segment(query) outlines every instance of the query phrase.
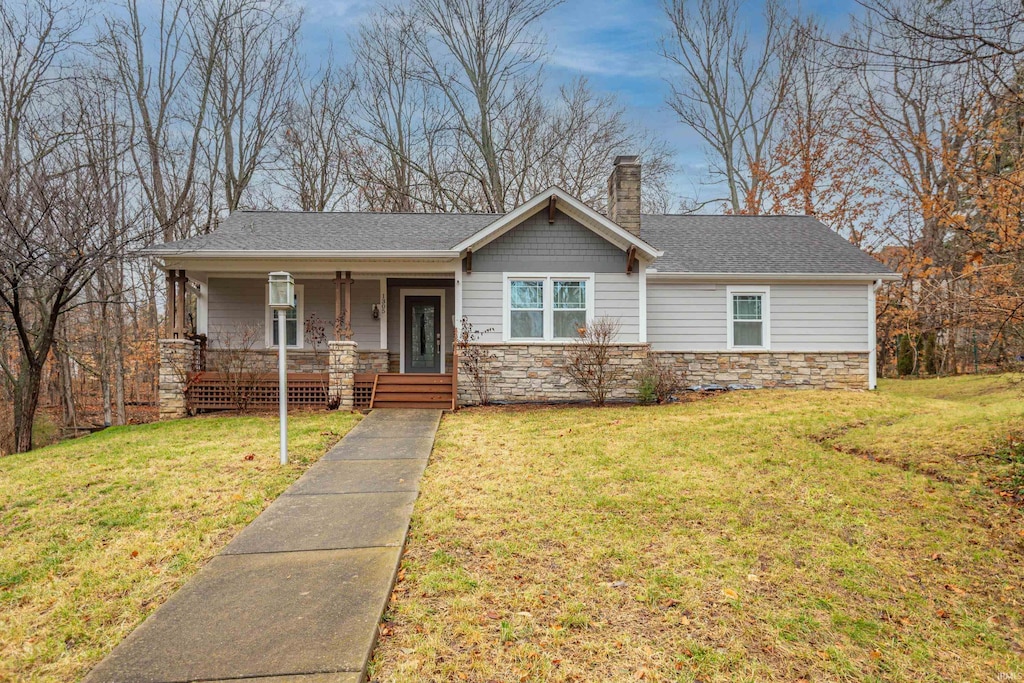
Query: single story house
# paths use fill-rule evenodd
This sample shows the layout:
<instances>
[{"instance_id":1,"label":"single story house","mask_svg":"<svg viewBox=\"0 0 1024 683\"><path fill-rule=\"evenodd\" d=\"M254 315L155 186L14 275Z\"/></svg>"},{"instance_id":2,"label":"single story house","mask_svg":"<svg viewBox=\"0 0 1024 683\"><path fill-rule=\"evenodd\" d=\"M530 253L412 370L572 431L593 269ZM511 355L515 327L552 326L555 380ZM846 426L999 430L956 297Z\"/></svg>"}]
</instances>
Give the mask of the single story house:
<instances>
[{"instance_id":1,"label":"single story house","mask_svg":"<svg viewBox=\"0 0 1024 683\"><path fill-rule=\"evenodd\" d=\"M236 211L210 234L155 246L147 250L168 274L171 338L161 341L161 398L164 417L182 414L183 366L196 371L195 346L205 340L205 366L241 345L272 360L280 341L267 304L269 271L288 271L296 280L295 306L288 316L286 341L291 372L331 373L330 388L349 407L358 378L383 386L397 382L407 395L418 381L441 387L453 373L453 343L464 321L478 333L475 343L488 347L492 401L571 401L584 396L563 371L566 346L577 342L577 329L600 317L617 321L614 361L628 369L654 354L675 363L689 384L742 383L762 387L875 388L875 290L882 281L900 277L811 216L641 215L641 167L636 156L619 156L610 175L607 216L554 186L505 214ZM305 325L312 316L326 322L328 342L315 346ZM458 382L453 405L478 401L467 381ZM636 396L636 381L620 381L612 398ZM186 301L195 298L194 314L186 313Z\"/></svg>"}]
</instances>

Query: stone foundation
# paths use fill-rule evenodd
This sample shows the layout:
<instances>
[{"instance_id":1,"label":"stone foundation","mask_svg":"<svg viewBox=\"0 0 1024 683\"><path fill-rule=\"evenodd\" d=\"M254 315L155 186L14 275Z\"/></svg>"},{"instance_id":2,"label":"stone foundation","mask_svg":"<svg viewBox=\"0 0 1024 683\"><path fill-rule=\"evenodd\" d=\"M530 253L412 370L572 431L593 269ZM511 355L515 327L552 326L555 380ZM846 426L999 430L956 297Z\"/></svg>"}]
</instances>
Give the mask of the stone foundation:
<instances>
[{"instance_id":1,"label":"stone foundation","mask_svg":"<svg viewBox=\"0 0 1024 683\"><path fill-rule=\"evenodd\" d=\"M590 401L589 397L572 382L565 370L567 344L480 344L494 357L488 364L490 371L488 375L489 401L497 403ZM611 350L611 364L619 373L609 396L610 401L636 400L638 385L634 378L648 353L648 346L641 344L615 344ZM480 400L465 364L466 358L460 355L459 377L458 381L459 405L479 404Z\"/></svg>"},{"instance_id":2,"label":"stone foundation","mask_svg":"<svg viewBox=\"0 0 1024 683\"><path fill-rule=\"evenodd\" d=\"M869 373L869 353L845 353L833 352L811 353L777 352L746 353L724 352L696 352L692 353L653 351L653 355L670 360L681 373L684 386L715 384L747 384L762 388L868 389Z\"/></svg>"},{"instance_id":3,"label":"stone foundation","mask_svg":"<svg viewBox=\"0 0 1024 683\"><path fill-rule=\"evenodd\" d=\"M329 355L328 368L329 376L329 392L333 400L337 402L337 408L344 410L352 410L354 405L354 378L357 362L357 344L353 341L328 341Z\"/></svg>"},{"instance_id":4,"label":"stone foundation","mask_svg":"<svg viewBox=\"0 0 1024 683\"><path fill-rule=\"evenodd\" d=\"M188 374L191 370L196 346L194 341L187 339L164 339L158 341L159 363L159 385L158 389L159 419L164 420L186 417L188 413L187 403L184 392Z\"/></svg>"},{"instance_id":5,"label":"stone foundation","mask_svg":"<svg viewBox=\"0 0 1024 683\"><path fill-rule=\"evenodd\" d=\"M325 372L329 353L327 349L319 351L319 360L312 350L305 349L288 349L286 356L287 368L288 372L307 373L320 373ZM252 349L244 352L248 356L244 364L259 372L277 372L278 366L278 349ZM206 358L206 368L210 371L218 371L224 364L229 354L243 353L239 351L223 349L207 349Z\"/></svg>"},{"instance_id":6,"label":"stone foundation","mask_svg":"<svg viewBox=\"0 0 1024 683\"><path fill-rule=\"evenodd\" d=\"M389 372L389 352L386 350L373 350L369 351L357 351L355 373L384 373Z\"/></svg>"},{"instance_id":7,"label":"stone foundation","mask_svg":"<svg viewBox=\"0 0 1024 683\"><path fill-rule=\"evenodd\" d=\"M610 395L612 401L635 400L638 392L637 372L650 354L672 362L679 372L682 386L746 384L761 388L868 389L869 354L852 352L794 353L674 352L652 351L644 344L616 344L612 350L612 365L620 371ZM572 383L565 370L567 344L479 344L490 352L493 358L488 364L489 401L498 403L589 401L589 397ZM464 356L460 358L458 389L460 406L477 404L481 401L466 367Z\"/></svg>"}]
</instances>

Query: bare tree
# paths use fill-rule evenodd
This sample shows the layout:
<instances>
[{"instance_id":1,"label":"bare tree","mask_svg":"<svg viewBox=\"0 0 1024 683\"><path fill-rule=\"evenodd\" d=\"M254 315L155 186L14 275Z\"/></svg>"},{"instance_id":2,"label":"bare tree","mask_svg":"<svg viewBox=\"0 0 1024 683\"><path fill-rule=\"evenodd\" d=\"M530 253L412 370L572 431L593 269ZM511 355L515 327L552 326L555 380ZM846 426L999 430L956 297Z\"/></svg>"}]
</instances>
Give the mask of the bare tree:
<instances>
[{"instance_id":1,"label":"bare tree","mask_svg":"<svg viewBox=\"0 0 1024 683\"><path fill-rule=\"evenodd\" d=\"M134 236L107 230L108 198L91 171L106 164L105 151L85 141L99 133L101 123L88 103L100 99L102 90L85 73L71 71L68 57L76 47L76 36L83 23L79 12L36 0L16 14L9 5L0 6L0 73L4 74L0 90L0 117L5 132L0 170L0 304L9 316L19 344L15 362L0 359L0 367L13 390L15 449L22 452L32 448L32 429L38 404L44 366L54 344L60 318L82 302L82 292L97 273L129 247Z\"/></svg>"},{"instance_id":2,"label":"bare tree","mask_svg":"<svg viewBox=\"0 0 1024 683\"><path fill-rule=\"evenodd\" d=\"M781 111L791 85L792 67L800 48L796 21L787 17L778 0L765 0L756 42L749 26L743 25L742 0L670 0L665 7L672 26L672 32L662 40L661 52L678 70L681 80L670 83L673 92L667 102L682 122L693 129L707 144L712 178L725 183L725 196L710 201L724 202L733 213L757 213L762 210L763 190L762 179L774 172L770 165L772 149L778 138Z\"/></svg>"},{"instance_id":3,"label":"bare tree","mask_svg":"<svg viewBox=\"0 0 1024 683\"><path fill-rule=\"evenodd\" d=\"M124 10L126 18L108 18L105 34L99 44L100 55L112 66L112 82L125 96L127 113L137 144L132 147L135 170L150 212L167 241L190 236L194 228L192 221L196 205L195 190L211 95L211 84L216 56L222 51L224 8L222 3L215 5L216 17L206 20L220 28L202 31L195 20L199 7L191 0L177 0L160 4L159 14L152 16L142 13L137 0L125 0ZM159 30L152 31L146 20L154 20Z\"/></svg>"},{"instance_id":4,"label":"bare tree","mask_svg":"<svg viewBox=\"0 0 1024 683\"><path fill-rule=\"evenodd\" d=\"M411 11L423 28L414 32L414 45L427 79L450 105L458 131L464 172L482 194L483 210L501 212L510 209L517 199L510 191L517 170L506 156L517 152L512 140L531 119L522 117L541 87L538 65L544 49L536 24L560 0L497 0L493 3L474 0L416 0Z\"/></svg>"},{"instance_id":5,"label":"bare tree","mask_svg":"<svg viewBox=\"0 0 1024 683\"><path fill-rule=\"evenodd\" d=\"M579 79L560 89L560 96L545 115L551 130L552 148L544 165L531 173L531 182L519 199L525 199L548 186L555 185L580 198L598 211L606 210L608 172L615 156L622 154L639 154L644 164L644 191L641 197L644 213L664 213L672 202L668 181L675 168L671 158L671 151L663 140L629 121L626 109L613 95L596 95L584 79Z\"/></svg>"},{"instance_id":6,"label":"bare tree","mask_svg":"<svg viewBox=\"0 0 1024 683\"><path fill-rule=\"evenodd\" d=\"M610 318L597 318L578 330L578 337L565 351L566 360L565 371L574 384L591 398L596 405L603 406L617 384L625 378L621 367L613 361L613 347L620 329L619 322Z\"/></svg>"},{"instance_id":7,"label":"bare tree","mask_svg":"<svg viewBox=\"0 0 1024 683\"><path fill-rule=\"evenodd\" d=\"M224 207L229 212L238 209L254 176L272 163L273 144L285 126L299 74L297 39L302 17L286 0L223 0L212 5L202 4L202 46L217 46L212 58L211 78L213 126L212 135L213 149L206 152L216 168L216 174L223 193Z\"/></svg>"},{"instance_id":8,"label":"bare tree","mask_svg":"<svg viewBox=\"0 0 1024 683\"><path fill-rule=\"evenodd\" d=\"M347 116L348 102L355 86L350 75L335 67L329 58L321 72L312 79L302 83L297 100L291 104L281 143L283 161L281 185L302 211L323 211L336 209L345 196L344 185L346 179L348 149L351 139Z\"/></svg>"}]
</instances>

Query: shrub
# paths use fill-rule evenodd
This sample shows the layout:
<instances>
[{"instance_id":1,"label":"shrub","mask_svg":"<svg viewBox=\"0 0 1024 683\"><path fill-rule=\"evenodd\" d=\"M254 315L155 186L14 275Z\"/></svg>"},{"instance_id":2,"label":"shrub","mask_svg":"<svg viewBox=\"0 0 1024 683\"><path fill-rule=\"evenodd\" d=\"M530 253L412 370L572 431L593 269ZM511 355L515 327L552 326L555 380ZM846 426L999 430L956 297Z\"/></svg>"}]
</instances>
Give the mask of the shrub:
<instances>
[{"instance_id":1,"label":"shrub","mask_svg":"<svg viewBox=\"0 0 1024 683\"><path fill-rule=\"evenodd\" d=\"M326 322L313 312L304 322L304 340L311 348L313 355L315 367L319 369L321 385L326 399L326 408L333 410L339 406L341 397L333 394L329 390L329 353L327 346ZM335 321L336 335L342 326L342 317Z\"/></svg>"},{"instance_id":2,"label":"shrub","mask_svg":"<svg viewBox=\"0 0 1024 683\"><path fill-rule=\"evenodd\" d=\"M213 369L224 374L230 399L238 412L246 412L254 398L258 380L273 369L267 355L256 346L262 338L263 330L257 325L247 325L237 329L233 335L229 335L226 342L216 356L216 364Z\"/></svg>"},{"instance_id":3,"label":"shrub","mask_svg":"<svg viewBox=\"0 0 1024 683\"><path fill-rule=\"evenodd\" d=\"M611 350L619 330L618 322L608 318L598 318L585 327L579 329L579 335L574 344L568 348L566 369L567 373L574 383L590 397L596 405L600 406L605 404L613 386L620 379L621 371L611 363Z\"/></svg>"},{"instance_id":4,"label":"shrub","mask_svg":"<svg viewBox=\"0 0 1024 683\"><path fill-rule=\"evenodd\" d=\"M477 344L484 334L491 332L494 328L489 328L482 331L475 330L467 318L463 317L460 321L459 329L456 339L456 347L461 371L468 375L472 386L479 398L481 405L489 405L489 375L492 371L492 364L494 356L487 347Z\"/></svg>"},{"instance_id":5,"label":"shrub","mask_svg":"<svg viewBox=\"0 0 1024 683\"><path fill-rule=\"evenodd\" d=\"M648 376L645 376L640 379L640 385L638 391L638 402L643 405L648 405L657 401L657 397L655 387L655 382L653 378Z\"/></svg>"},{"instance_id":6,"label":"shrub","mask_svg":"<svg viewBox=\"0 0 1024 683\"><path fill-rule=\"evenodd\" d=\"M645 404L656 402L660 404L668 401L681 384L681 377L671 360L650 354L638 372L637 379L639 383L638 401Z\"/></svg>"}]
</instances>

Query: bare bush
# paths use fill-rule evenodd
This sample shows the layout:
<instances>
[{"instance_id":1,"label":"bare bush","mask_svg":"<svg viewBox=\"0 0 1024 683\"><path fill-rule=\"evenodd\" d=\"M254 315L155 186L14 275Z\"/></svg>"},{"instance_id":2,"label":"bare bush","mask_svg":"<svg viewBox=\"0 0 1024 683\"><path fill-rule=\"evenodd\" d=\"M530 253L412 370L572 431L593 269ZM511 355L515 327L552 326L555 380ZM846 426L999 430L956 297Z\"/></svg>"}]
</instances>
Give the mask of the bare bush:
<instances>
[{"instance_id":1,"label":"bare bush","mask_svg":"<svg viewBox=\"0 0 1024 683\"><path fill-rule=\"evenodd\" d=\"M227 336L226 341L214 357L213 370L222 374L227 385L230 399L238 412L243 412L248 409L254 397L260 377L272 371L268 356L257 346L263 335L263 329L257 325L248 325L237 329L235 333Z\"/></svg>"},{"instance_id":2,"label":"bare bush","mask_svg":"<svg viewBox=\"0 0 1024 683\"><path fill-rule=\"evenodd\" d=\"M472 385L480 400L481 405L489 405L489 376L492 371L491 364L496 357L487 347L477 344L483 335L493 331L493 327L481 331L475 330L467 318L463 317L459 324L459 332L456 338L456 348L460 364L468 375Z\"/></svg>"},{"instance_id":3,"label":"bare bush","mask_svg":"<svg viewBox=\"0 0 1024 683\"><path fill-rule=\"evenodd\" d=\"M641 403L647 403L656 402L660 404L668 401L683 382L682 374L678 371L671 360L650 354L637 373L637 380L639 384L639 395Z\"/></svg>"},{"instance_id":4,"label":"bare bush","mask_svg":"<svg viewBox=\"0 0 1024 683\"><path fill-rule=\"evenodd\" d=\"M304 322L304 339L309 345L313 353L314 365L319 368L324 368L319 372L326 401L326 408L335 410L340 404L340 396L332 394L329 388L329 352L327 348L327 323L313 312ZM336 327L341 324L339 319L335 322Z\"/></svg>"},{"instance_id":5,"label":"bare bush","mask_svg":"<svg viewBox=\"0 0 1024 683\"><path fill-rule=\"evenodd\" d=\"M579 329L577 340L567 349L566 370L573 382L591 398L596 405L600 406L604 405L615 383L621 379L621 370L611 363L612 347L621 326L616 320L608 318L598 318L586 326Z\"/></svg>"}]
</instances>

